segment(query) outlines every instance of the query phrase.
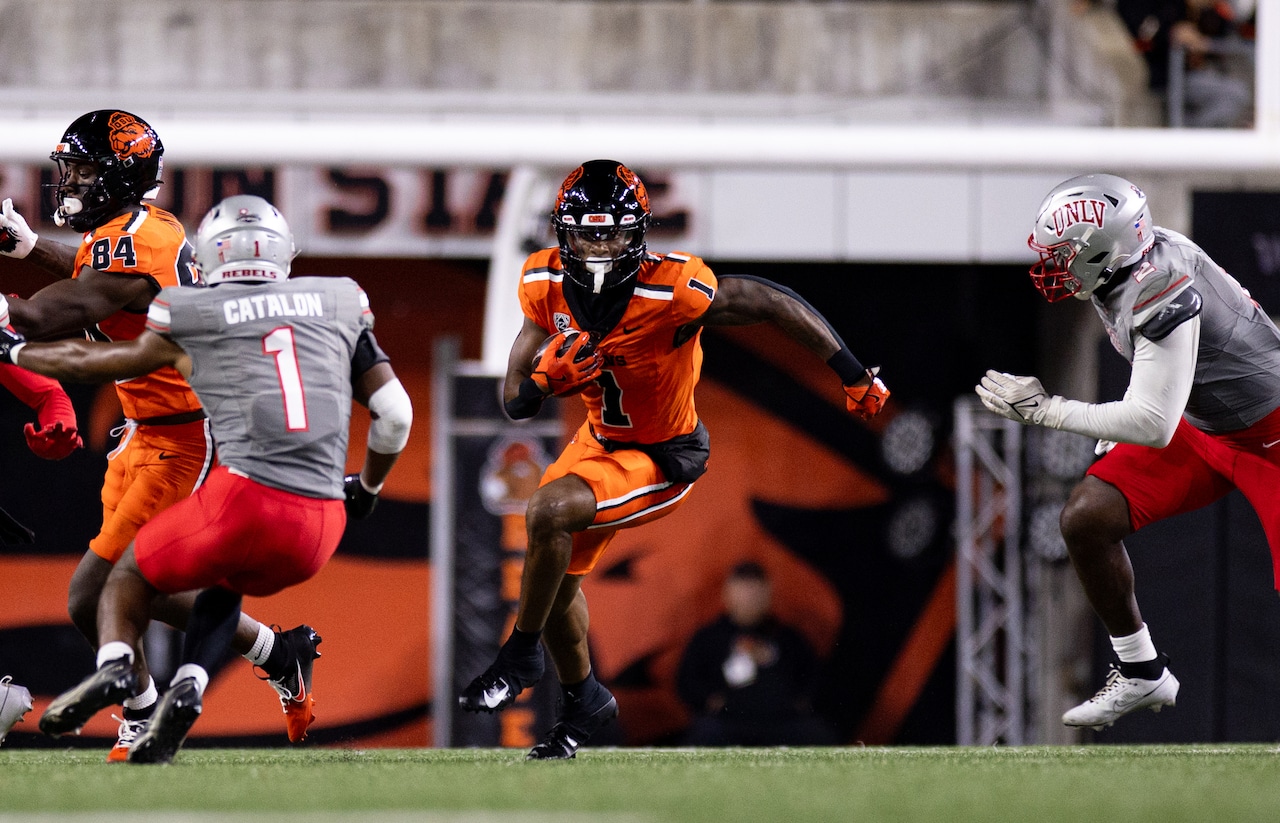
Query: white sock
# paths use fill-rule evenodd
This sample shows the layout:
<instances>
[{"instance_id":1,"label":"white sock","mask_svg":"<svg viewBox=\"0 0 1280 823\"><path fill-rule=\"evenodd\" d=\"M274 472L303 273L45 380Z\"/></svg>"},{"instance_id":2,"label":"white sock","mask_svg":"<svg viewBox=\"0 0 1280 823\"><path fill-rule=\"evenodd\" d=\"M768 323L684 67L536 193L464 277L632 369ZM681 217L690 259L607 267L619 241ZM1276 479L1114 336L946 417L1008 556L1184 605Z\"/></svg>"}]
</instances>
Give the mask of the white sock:
<instances>
[{"instance_id":1,"label":"white sock","mask_svg":"<svg viewBox=\"0 0 1280 823\"><path fill-rule=\"evenodd\" d=\"M154 679L148 676L148 686L140 693L123 701L123 708L133 710L140 710L145 709L153 705L158 699L158 691L155 684Z\"/></svg>"},{"instance_id":2,"label":"white sock","mask_svg":"<svg viewBox=\"0 0 1280 823\"><path fill-rule=\"evenodd\" d=\"M1154 660L1158 655L1150 636L1147 624L1143 623L1138 631L1130 635L1122 637L1111 637L1110 641L1121 662L1142 662Z\"/></svg>"},{"instance_id":3,"label":"white sock","mask_svg":"<svg viewBox=\"0 0 1280 823\"><path fill-rule=\"evenodd\" d=\"M256 666L264 665L273 649L275 640L275 632L265 624L260 624L257 637L250 651L242 656Z\"/></svg>"},{"instance_id":4,"label":"white sock","mask_svg":"<svg viewBox=\"0 0 1280 823\"><path fill-rule=\"evenodd\" d=\"M130 645L122 641L110 641L99 648L96 662L98 669L108 663L123 658L132 663L134 659L134 651Z\"/></svg>"},{"instance_id":5,"label":"white sock","mask_svg":"<svg viewBox=\"0 0 1280 823\"><path fill-rule=\"evenodd\" d=\"M189 663L180 666L176 671L170 683L171 686L189 678L195 681L197 689L199 695L202 697L209 681L209 676L206 670L197 664Z\"/></svg>"}]
</instances>

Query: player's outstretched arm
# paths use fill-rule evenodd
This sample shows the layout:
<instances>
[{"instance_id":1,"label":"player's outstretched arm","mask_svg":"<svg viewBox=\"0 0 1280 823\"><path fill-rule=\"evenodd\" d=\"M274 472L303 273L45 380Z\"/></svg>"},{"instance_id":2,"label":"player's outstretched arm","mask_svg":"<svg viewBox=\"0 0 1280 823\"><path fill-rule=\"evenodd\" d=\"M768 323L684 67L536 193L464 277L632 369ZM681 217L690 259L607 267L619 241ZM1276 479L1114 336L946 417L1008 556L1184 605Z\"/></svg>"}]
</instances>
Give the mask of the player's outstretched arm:
<instances>
[{"instance_id":1,"label":"player's outstretched arm","mask_svg":"<svg viewBox=\"0 0 1280 823\"><path fill-rule=\"evenodd\" d=\"M156 285L150 277L100 272L85 266L79 278L58 281L43 288L29 299L11 298L8 303L13 328L29 339L53 338L71 334L78 334L122 308L145 312L156 292Z\"/></svg>"},{"instance_id":2,"label":"player's outstretched arm","mask_svg":"<svg viewBox=\"0 0 1280 823\"><path fill-rule=\"evenodd\" d=\"M0 205L0 255L26 260L44 270L61 278L71 278L77 251L77 247L41 237L31 229L23 216L15 210L11 198L5 198Z\"/></svg>"},{"instance_id":3,"label":"player's outstretched arm","mask_svg":"<svg viewBox=\"0 0 1280 823\"><path fill-rule=\"evenodd\" d=\"M1048 394L1038 379L989 370L974 389L986 408L1011 420L1067 431L1099 439L1099 454L1110 444L1120 442L1162 448L1170 443L1188 400L1196 369L1200 322L1199 317L1193 317L1155 341L1141 334L1135 338L1135 352L1129 386L1121 400L1102 403L1089 403Z\"/></svg>"},{"instance_id":4,"label":"player's outstretched arm","mask_svg":"<svg viewBox=\"0 0 1280 823\"><path fill-rule=\"evenodd\" d=\"M71 339L45 343L27 342L21 335L6 329L0 329L0 362L11 363L33 372L64 381L91 383L141 376L166 366L172 366L185 376L190 376L190 359L182 348L166 337L147 331L133 340L107 343Z\"/></svg>"},{"instance_id":5,"label":"player's outstretched arm","mask_svg":"<svg viewBox=\"0 0 1280 823\"><path fill-rule=\"evenodd\" d=\"M31 451L41 458L52 460L62 459L83 445L78 429L76 414L70 399L58 381L8 364L0 364L0 383L37 414L37 423L26 422L24 429L25 438Z\"/></svg>"},{"instance_id":6,"label":"player's outstretched arm","mask_svg":"<svg viewBox=\"0 0 1280 823\"><path fill-rule=\"evenodd\" d=\"M762 322L772 322L827 363L839 376L847 396L847 406L850 411L864 418L873 417L881 411L890 393L878 376L878 367L869 370L859 362L824 317L806 301L792 290L763 278L745 275L721 275L718 279L718 289L710 307L697 322L703 325L744 325Z\"/></svg>"}]
</instances>

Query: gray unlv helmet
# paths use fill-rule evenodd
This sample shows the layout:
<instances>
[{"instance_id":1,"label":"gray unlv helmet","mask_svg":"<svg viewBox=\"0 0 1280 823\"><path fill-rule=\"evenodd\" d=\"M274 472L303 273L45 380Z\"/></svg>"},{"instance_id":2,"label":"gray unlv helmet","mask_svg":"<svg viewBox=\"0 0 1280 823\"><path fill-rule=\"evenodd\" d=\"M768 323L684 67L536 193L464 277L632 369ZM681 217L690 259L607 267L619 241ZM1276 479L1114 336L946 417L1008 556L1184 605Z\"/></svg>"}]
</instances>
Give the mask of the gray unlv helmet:
<instances>
[{"instance_id":1,"label":"gray unlv helmet","mask_svg":"<svg viewBox=\"0 0 1280 823\"><path fill-rule=\"evenodd\" d=\"M206 214L197 230L194 242L194 257L205 285L212 286L227 282L242 282L253 283L282 281L288 278L292 259L297 255L292 233L286 220L273 205L261 197L250 195L236 195L224 199Z\"/></svg>"},{"instance_id":2,"label":"gray unlv helmet","mask_svg":"<svg viewBox=\"0 0 1280 823\"><path fill-rule=\"evenodd\" d=\"M1108 282L1117 270L1135 262L1150 249L1155 240L1147 197L1136 185L1120 177L1107 174L1088 174L1069 179L1055 187L1041 204L1028 244L1039 256L1039 262L1031 268L1030 275L1034 285L1049 302L1057 302L1071 296L1085 300L1100 286Z\"/></svg>"}]
</instances>

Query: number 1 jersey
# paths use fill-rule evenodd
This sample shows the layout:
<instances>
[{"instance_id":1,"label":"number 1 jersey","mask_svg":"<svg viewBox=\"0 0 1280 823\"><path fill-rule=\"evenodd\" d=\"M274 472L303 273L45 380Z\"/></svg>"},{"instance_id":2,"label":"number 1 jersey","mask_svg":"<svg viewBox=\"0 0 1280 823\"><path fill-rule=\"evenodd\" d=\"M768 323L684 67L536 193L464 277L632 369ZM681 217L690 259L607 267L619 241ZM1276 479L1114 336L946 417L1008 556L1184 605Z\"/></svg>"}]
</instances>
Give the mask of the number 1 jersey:
<instances>
[{"instance_id":1,"label":"number 1 jersey","mask_svg":"<svg viewBox=\"0 0 1280 823\"><path fill-rule=\"evenodd\" d=\"M152 303L146 327L179 343L193 361L190 383L208 412L220 463L266 485L310 497L341 499L352 400L351 361L361 334L374 325L365 292L350 278L302 277L266 284L227 283L204 289L165 288Z\"/></svg>"}]
</instances>

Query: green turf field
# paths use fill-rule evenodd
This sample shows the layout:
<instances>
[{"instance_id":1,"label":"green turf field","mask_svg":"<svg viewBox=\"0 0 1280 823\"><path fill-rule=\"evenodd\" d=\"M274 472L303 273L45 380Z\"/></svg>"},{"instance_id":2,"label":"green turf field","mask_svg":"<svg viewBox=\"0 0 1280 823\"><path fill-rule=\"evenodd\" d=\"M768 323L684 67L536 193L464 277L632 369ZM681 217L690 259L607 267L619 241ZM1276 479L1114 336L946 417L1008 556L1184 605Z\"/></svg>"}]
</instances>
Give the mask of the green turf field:
<instances>
[{"instance_id":1,"label":"green turf field","mask_svg":"<svg viewBox=\"0 0 1280 823\"><path fill-rule=\"evenodd\" d=\"M289 821L398 823L409 820L523 823L607 821L938 821L942 823L1137 821L1280 821L1280 747L1260 745L983 748L659 749L585 750L576 761L545 763L524 762L522 750L187 749L168 767L105 764L102 751L0 750L0 823L107 820L134 823L232 821Z\"/></svg>"}]
</instances>

